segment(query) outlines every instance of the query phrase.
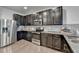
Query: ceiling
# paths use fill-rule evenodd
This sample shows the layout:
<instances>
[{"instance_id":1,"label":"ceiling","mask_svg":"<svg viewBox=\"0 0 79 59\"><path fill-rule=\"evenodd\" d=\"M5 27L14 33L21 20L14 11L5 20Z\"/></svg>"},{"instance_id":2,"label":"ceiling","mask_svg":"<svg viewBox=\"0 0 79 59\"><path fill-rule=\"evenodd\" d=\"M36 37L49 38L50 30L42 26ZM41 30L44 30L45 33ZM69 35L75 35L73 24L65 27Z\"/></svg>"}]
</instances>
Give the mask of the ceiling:
<instances>
[{"instance_id":1,"label":"ceiling","mask_svg":"<svg viewBox=\"0 0 79 59\"><path fill-rule=\"evenodd\" d=\"M3 7L14 11L17 12L24 14L27 14L35 12L43 9L52 8L57 7L55 6L27 6L27 9L25 11L24 6L1 6Z\"/></svg>"}]
</instances>

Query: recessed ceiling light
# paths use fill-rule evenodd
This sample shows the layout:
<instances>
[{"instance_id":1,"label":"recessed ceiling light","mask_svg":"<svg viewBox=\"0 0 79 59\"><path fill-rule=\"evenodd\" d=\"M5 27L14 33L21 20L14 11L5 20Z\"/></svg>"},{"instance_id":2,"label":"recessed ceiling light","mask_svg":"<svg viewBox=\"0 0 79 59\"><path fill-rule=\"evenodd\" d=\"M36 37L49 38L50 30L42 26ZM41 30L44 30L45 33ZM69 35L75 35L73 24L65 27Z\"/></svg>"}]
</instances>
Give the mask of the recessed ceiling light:
<instances>
[{"instance_id":1,"label":"recessed ceiling light","mask_svg":"<svg viewBox=\"0 0 79 59\"><path fill-rule=\"evenodd\" d=\"M25 11L27 8L28 7L24 7Z\"/></svg>"}]
</instances>

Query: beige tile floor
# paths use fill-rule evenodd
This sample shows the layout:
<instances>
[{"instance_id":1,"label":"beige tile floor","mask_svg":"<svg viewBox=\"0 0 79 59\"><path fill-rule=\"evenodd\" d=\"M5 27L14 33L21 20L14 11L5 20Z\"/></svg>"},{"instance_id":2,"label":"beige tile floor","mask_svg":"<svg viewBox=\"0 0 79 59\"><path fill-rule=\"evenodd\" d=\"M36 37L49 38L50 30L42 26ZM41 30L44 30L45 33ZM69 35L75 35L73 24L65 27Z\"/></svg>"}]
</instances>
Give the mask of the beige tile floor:
<instances>
[{"instance_id":1,"label":"beige tile floor","mask_svg":"<svg viewBox=\"0 0 79 59\"><path fill-rule=\"evenodd\" d=\"M0 53L61 53L61 52L48 48L34 44L31 42L29 42L25 40L21 40L17 42L8 46L1 48L0 49Z\"/></svg>"}]
</instances>

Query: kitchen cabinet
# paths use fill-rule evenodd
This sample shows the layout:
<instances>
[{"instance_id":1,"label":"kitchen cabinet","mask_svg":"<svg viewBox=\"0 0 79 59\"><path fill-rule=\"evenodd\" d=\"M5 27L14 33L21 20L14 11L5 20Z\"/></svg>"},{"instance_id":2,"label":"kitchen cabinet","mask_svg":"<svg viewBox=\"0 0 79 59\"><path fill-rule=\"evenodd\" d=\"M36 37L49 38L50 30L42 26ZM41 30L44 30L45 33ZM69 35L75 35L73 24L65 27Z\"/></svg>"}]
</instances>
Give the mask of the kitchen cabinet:
<instances>
[{"instance_id":1,"label":"kitchen cabinet","mask_svg":"<svg viewBox=\"0 0 79 59\"><path fill-rule=\"evenodd\" d=\"M27 21L27 25L33 25L34 21L34 15L32 14L24 16L27 18L23 20L26 20Z\"/></svg>"},{"instance_id":2,"label":"kitchen cabinet","mask_svg":"<svg viewBox=\"0 0 79 59\"><path fill-rule=\"evenodd\" d=\"M42 17L41 19L42 19L43 26L44 25L62 25L63 23L63 9L61 5L60 7L54 8L56 9L51 9L45 10L40 12Z\"/></svg>"},{"instance_id":3,"label":"kitchen cabinet","mask_svg":"<svg viewBox=\"0 0 79 59\"><path fill-rule=\"evenodd\" d=\"M40 42L41 46L44 46L50 48L55 49L62 52L69 53L73 52L65 39L63 35L54 34L46 33L41 33L41 38Z\"/></svg>"},{"instance_id":4,"label":"kitchen cabinet","mask_svg":"<svg viewBox=\"0 0 79 59\"><path fill-rule=\"evenodd\" d=\"M61 49L61 39L60 35L54 34L43 33L42 35L41 33L41 42L42 40L41 44L43 45L45 42L46 47L57 49Z\"/></svg>"},{"instance_id":5,"label":"kitchen cabinet","mask_svg":"<svg viewBox=\"0 0 79 59\"><path fill-rule=\"evenodd\" d=\"M43 25L53 25L53 19L51 19L51 13L52 9L48 9L48 10L43 11Z\"/></svg>"},{"instance_id":6,"label":"kitchen cabinet","mask_svg":"<svg viewBox=\"0 0 79 59\"><path fill-rule=\"evenodd\" d=\"M27 16L27 25L31 25L32 23L31 15L27 15L26 18Z\"/></svg>"},{"instance_id":7,"label":"kitchen cabinet","mask_svg":"<svg viewBox=\"0 0 79 59\"><path fill-rule=\"evenodd\" d=\"M32 42L32 33L31 32L27 32L26 37L25 41L26 40Z\"/></svg>"},{"instance_id":8,"label":"kitchen cabinet","mask_svg":"<svg viewBox=\"0 0 79 59\"><path fill-rule=\"evenodd\" d=\"M17 34L17 41L21 40L22 39L26 39L26 36L24 35L26 35L24 31L18 31Z\"/></svg>"},{"instance_id":9,"label":"kitchen cabinet","mask_svg":"<svg viewBox=\"0 0 79 59\"><path fill-rule=\"evenodd\" d=\"M41 33L41 37L40 44L41 46L45 46L46 48L47 44L46 41L47 43L47 36L49 36L45 33Z\"/></svg>"},{"instance_id":10,"label":"kitchen cabinet","mask_svg":"<svg viewBox=\"0 0 79 59\"><path fill-rule=\"evenodd\" d=\"M34 14L30 14L30 15L23 16L16 14L14 14L13 17L14 20L16 20L18 25L23 25L24 26L29 25L33 25L34 24L34 20L35 18Z\"/></svg>"},{"instance_id":11,"label":"kitchen cabinet","mask_svg":"<svg viewBox=\"0 0 79 59\"><path fill-rule=\"evenodd\" d=\"M52 11L52 15L53 13L52 17L54 18L51 18L55 21L54 22L53 21L54 25L62 25L63 23L63 11L62 7L57 7L56 9Z\"/></svg>"},{"instance_id":12,"label":"kitchen cabinet","mask_svg":"<svg viewBox=\"0 0 79 59\"><path fill-rule=\"evenodd\" d=\"M17 21L17 25L20 26L20 25L24 25L23 18L23 16L17 14L13 14L13 20Z\"/></svg>"},{"instance_id":13,"label":"kitchen cabinet","mask_svg":"<svg viewBox=\"0 0 79 59\"><path fill-rule=\"evenodd\" d=\"M39 25L37 26L42 25L62 25L63 23L63 10L62 6L58 7L54 8L56 9L49 9L38 12L35 14L31 14L24 16L23 16L16 14L13 15L13 19L16 20L18 25L25 25L23 26L30 25Z\"/></svg>"},{"instance_id":14,"label":"kitchen cabinet","mask_svg":"<svg viewBox=\"0 0 79 59\"><path fill-rule=\"evenodd\" d=\"M27 17L25 15L23 18L23 25L26 26L27 24Z\"/></svg>"},{"instance_id":15,"label":"kitchen cabinet","mask_svg":"<svg viewBox=\"0 0 79 59\"><path fill-rule=\"evenodd\" d=\"M21 40L22 39L26 40L31 42L32 41L32 37L30 32L24 31L18 31L17 34L17 41Z\"/></svg>"},{"instance_id":16,"label":"kitchen cabinet","mask_svg":"<svg viewBox=\"0 0 79 59\"><path fill-rule=\"evenodd\" d=\"M35 14L34 25L42 25L43 22L42 21L43 19L42 12L38 12Z\"/></svg>"},{"instance_id":17,"label":"kitchen cabinet","mask_svg":"<svg viewBox=\"0 0 79 59\"><path fill-rule=\"evenodd\" d=\"M20 16L20 25L26 26L25 25L24 21L25 23L24 18L23 16Z\"/></svg>"},{"instance_id":18,"label":"kitchen cabinet","mask_svg":"<svg viewBox=\"0 0 79 59\"><path fill-rule=\"evenodd\" d=\"M46 46L50 48L53 48L53 43L52 34L47 34L47 37Z\"/></svg>"},{"instance_id":19,"label":"kitchen cabinet","mask_svg":"<svg viewBox=\"0 0 79 59\"><path fill-rule=\"evenodd\" d=\"M52 9L47 9L49 10L43 11L43 25L53 25L53 20L51 16L52 15L51 12L52 14Z\"/></svg>"},{"instance_id":20,"label":"kitchen cabinet","mask_svg":"<svg viewBox=\"0 0 79 59\"><path fill-rule=\"evenodd\" d=\"M52 35L53 43L53 48L58 49L60 50L61 48L61 35L54 34Z\"/></svg>"}]
</instances>

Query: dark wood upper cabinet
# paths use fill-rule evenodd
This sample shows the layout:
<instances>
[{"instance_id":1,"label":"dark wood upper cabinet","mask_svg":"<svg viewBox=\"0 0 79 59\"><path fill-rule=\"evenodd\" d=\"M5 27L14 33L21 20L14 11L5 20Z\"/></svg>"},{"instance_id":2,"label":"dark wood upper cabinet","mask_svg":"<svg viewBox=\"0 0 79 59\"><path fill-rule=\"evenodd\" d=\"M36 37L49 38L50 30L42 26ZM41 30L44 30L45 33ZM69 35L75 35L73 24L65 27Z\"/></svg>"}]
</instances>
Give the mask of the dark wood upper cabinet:
<instances>
[{"instance_id":1,"label":"dark wood upper cabinet","mask_svg":"<svg viewBox=\"0 0 79 59\"><path fill-rule=\"evenodd\" d=\"M27 24L27 17L25 15L23 18L23 22L26 27Z\"/></svg>"},{"instance_id":2,"label":"dark wood upper cabinet","mask_svg":"<svg viewBox=\"0 0 79 59\"><path fill-rule=\"evenodd\" d=\"M23 16L17 14L13 14L13 20L17 21L17 24L18 26L23 25Z\"/></svg>"},{"instance_id":3,"label":"dark wood upper cabinet","mask_svg":"<svg viewBox=\"0 0 79 59\"><path fill-rule=\"evenodd\" d=\"M35 18L34 14L32 14L24 16L27 18L23 20L26 20L27 21L27 25L33 25L34 24L34 20Z\"/></svg>"},{"instance_id":4,"label":"dark wood upper cabinet","mask_svg":"<svg viewBox=\"0 0 79 59\"><path fill-rule=\"evenodd\" d=\"M48 21L47 23L48 19L49 14L48 16L49 12L47 10L45 11L43 11L43 25L47 25Z\"/></svg>"},{"instance_id":5,"label":"dark wood upper cabinet","mask_svg":"<svg viewBox=\"0 0 79 59\"><path fill-rule=\"evenodd\" d=\"M58 7L55 9L50 9L42 11L41 11L37 13L38 15L37 19L39 20L43 20L41 21L42 23L42 25L62 25L63 23L63 12L62 14L63 10L61 5L60 7Z\"/></svg>"},{"instance_id":6,"label":"dark wood upper cabinet","mask_svg":"<svg viewBox=\"0 0 79 59\"><path fill-rule=\"evenodd\" d=\"M63 23L63 18L62 11L62 7L58 7L54 10L53 11L54 16L53 14L54 23L56 25L62 25Z\"/></svg>"},{"instance_id":7,"label":"dark wood upper cabinet","mask_svg":"<svg viewBox=\"0 0 79 59\"><path fill-rule=\"evenodd\" d=\"M42 12L37 12L35 15L35 19L32 21L34 21L34 25L42 25L43 15L42 17Z\"/></svg>"},{"instance_id":8,"label":"dark wood upper cabinet","mask_svg":"<svg viewBox=\"0 0 79 59\"><path fill-rule=\"evenodd\" d=\"M48 9L50 10L43 11L43 25L53 25L53 19L51 19L51 13L52 9Z\"/></svg>"},{"instance_id":9,"label":"dark wood upper cabinet","mask_svg":"<svg viewBox=\"0 0 79 59\"><path fill-rule=\"evenodd\" d=\"M39 25L37 26L42 25L62 25L63 23L63 9L60 5L60 7L58 7L55 9L49 9L38 12L35 14L31 14L24 16L23 16L16 14L13 15L13 19L16 20L18 25L24 25L22 26L30 25L28 26L32 25L36 25L34 26Z\"/></svg>"}]
</instances>

